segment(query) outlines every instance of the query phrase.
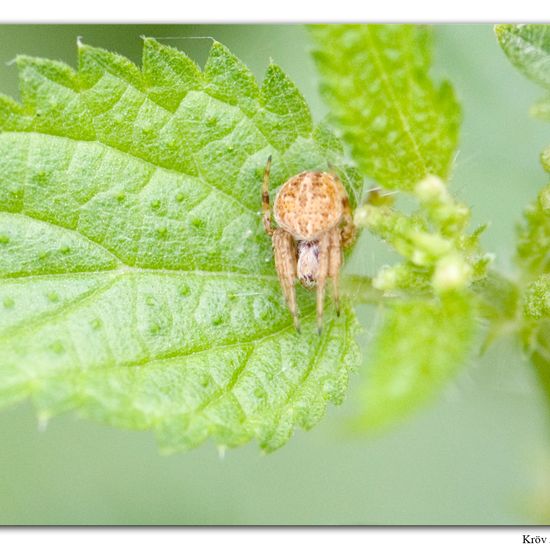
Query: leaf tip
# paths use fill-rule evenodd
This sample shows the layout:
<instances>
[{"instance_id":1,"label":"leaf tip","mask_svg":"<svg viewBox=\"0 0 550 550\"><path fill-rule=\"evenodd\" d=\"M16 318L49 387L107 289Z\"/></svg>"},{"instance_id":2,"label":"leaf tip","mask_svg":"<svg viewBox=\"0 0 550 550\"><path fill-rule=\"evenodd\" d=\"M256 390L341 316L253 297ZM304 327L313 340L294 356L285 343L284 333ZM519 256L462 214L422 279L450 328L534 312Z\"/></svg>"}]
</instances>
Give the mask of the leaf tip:
<instances>
[{"instance_id":1,"label":"leaf tip","mask_svg":"<svg viewBox=\"0 0 550 550\"><path fill-rule=\"evenodd\" d=\"M149 49L161 50L162 46L156 39L145 35L140 35L140 39L142 40L144 48Z\"/></svg>"},{"instance_id":2,"label":"leaf tip","mask_svg":"<svg viewBox=\"0 0 550 550\"><path fill-rule=\"evenodd\" d=\"M235 57L228 48L220 42L213 38L212 39L212 44L210 49L209 56L217 56L221 55L231 57Z\"/></svg>"},{"instance_id":3,"label":"leaf tip","mask_svg":"<svg viewBox=\"0 0 550 550\"><path fill-rule=\"evenodd\" d=\"M162 53L166 51L167 47L162 44L155 39L151 37L144 35L140 35L143 45L142 57L144 66L146 65L148 57L152 55L162 55Z\"/></svg>"},{"instance_id":4,"label":"leaf tip","mask_svg":"<svg viewBox=\"0 0 550 550\"><path fill-rule=\"evenodd\" d=\"M35 58L32 57L25 54L18 54L17 56L10 61L10 64L14 64L20 69L32 64Z\"/></svg>"},{"instance_id":5,"label":"leaf tip","mask_svg":"<svg viewBox=\"0 0 550 550\"><path fill-rule=\"evenodd\" d=\"M498 42L502 44L506 34L508 33L510 26L509 24L495 24L493 28Z\"/></svg>"},{"instance_id":6,"label":"leaf tip","mask_svg":"<svg viewBox=\"0 0 550 550\"><path fill-rule=\"evenodd\" d=\"M272 57L269 58L269 63L266 69L266 78L269 76L273 76L277 75L277 76L286 78L286 75L280 66L276 63Z\"/></svg>"},{"instance_id":7,"label":"leaf tip","mask_svg":"<svg viewBox=\"0 0 550 550\"><path fill-rule=\"evenodd\" d=\"M228 63L231 65L239 65L244 66L238 57L233 54L228 47L218 41L214 38L212 38L212 44L210 48L204 71L206 73L214 71L219 67L218 63Z\"/></svg>"},{"instance_id":8,"label":"leaf tip","mask_svg":"<svg viewBox=\"0 0 550 550\"><path fill-rule=\"evenodd\" d=\"M77 50L79 53L85 51L93 49L93 47L85 42L84 41L83 36L78 36L77 39Z\"/></svg>"}]
</instances>

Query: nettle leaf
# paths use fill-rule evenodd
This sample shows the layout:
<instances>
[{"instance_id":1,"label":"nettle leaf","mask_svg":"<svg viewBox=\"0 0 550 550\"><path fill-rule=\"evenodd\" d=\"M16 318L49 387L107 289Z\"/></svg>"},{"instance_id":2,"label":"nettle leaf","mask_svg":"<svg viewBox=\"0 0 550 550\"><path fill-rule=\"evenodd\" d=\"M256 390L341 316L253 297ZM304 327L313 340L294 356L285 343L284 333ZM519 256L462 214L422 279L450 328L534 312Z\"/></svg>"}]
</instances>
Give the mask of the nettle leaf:
<instances>
[{"instance_id":1,"label":"nettle leaf","mask_svg":"<svg viewBox=\"0 0 550 550\"><path fill-rule=\"evenodd\" d=\"M550 25L528 24L516 25L506 24L496 26L495 31L499 42L506 55L515 67L526 76L550 92ZM547 271L550 267L550 260L548 253L550 242L550 186L546 186L539 194L536 200L525 211L523 224L520 226L517 251L518 260L522 267L530 276L535 277ZM550 120L550 95L534 105L531 110L532 114L544 120ZM541 153L541 162L545 170L550 172L550 146Z\"/></svg>"},{"instance_id":2,"label":"nettle leaf","mask_svg":"<svg viewBox=\"0 0 550 550\"><path fill-rule=\"evenodd\" d=\"M550 407L550 318L546 317L534 323L524 331L527 335L526 339L526 350L546 396L546 401L547 407Z\"/></svg>"},{"instance_id":3,"label":"nettle leaf","mask_svg":"<svg viewBox=\"0 0 550 550\"><path fill-rule=\"evenodd\" d=\"M471 288L475 293L477 300L477 310L481 318L490 322L485 342L481 351L485 351L490 343L499 336L508 332L512 323L516 323L519 317L521 296L518 284L514 281L494 270L490 270L484 278L474 281Z\"/></svg>"},{"instance_id":4,"label":"nettle leaf","mask_svg":"<svg viewBox=\"0 0 550 550\"><path fill-rule=\"evenodd\" d=\"M541 319L546 317L550 317L550 274L544 274L529 284L525 292L523 299L524 314L527 319L536 320Z\"/></svg>"},{"instance_id":5,"label":"nettle leaf","mask_svg":"<svg viewBox=\"0 0 550 550\"><path fill-rule=\"evenodd\" d=\"M519 229L518 236L517 259L523 271L524 280L530 281L522 296L523 308L523 324L520 330L524 346L548 398L550 394L550 278L548 274L550 265L550 184L540 191L536 200L528 206L524 214L524 220ZM546 90L546 96L531 107L530 113L540 119L550 121L550 26L533 24L511 25L496 25L495 30L499 43L512 64L527 77ZM550 172L550 148L548 147L541 153L541 161L545 170Z\"/></svg>"},{"instance_id":6,"label":"nettle leaf","mask_svg":"<svg viewBox=\"0 0 550 550\"><path fill-rule=\"evenodd\" d=\"M502 24L495 27L495 31L500 45L510 61L516 68L531 80L550 91L550 26L543 24Z\"/></svg>"},{"instance_id":7,"label":"nettle leaf","mask_svg":"<svg viewBox=\"0 0 550 550\"><path fill-rule=\"evenodd\" d=\"M342 131L344 139L350 146L353 157L362 172L376 180L384 187L408 190L430 173L446 179L450 171L457 144L461 113L452 88L447 81L437 86L429 79L430 57L430 37L428 28L412 25L315 25L310 28L315 43L314 58L321 75L321 91L331 111L335 125Z\"/></svg>"},{"instance_id":8,"label":"nettle leaf","mask_svg":"<svg viewBox=\"0 0 550 550\"><path fill-rule=\"evenodd\" d=\"M547 405L550 405L550 359L550 275L545 273L528 285L523 298L523 306L526 322L523 328L523 341L525 348L538 376L547 398Z\"/></svg>"},{"instance_id":9,"label":"nettle leaf","mask_svg":"<svg viewBox=\"0 0 550 550\"><path fill-rule=\"evenodd\" d=\"M303 169L325 169L328 161L342 169L342 146L322 128L315 128L303 97L280 68L272 64L261 87L246 66L223 46L215 41L203 72L183 53L145 38L142 70L115 53L80 44L78 72L59 62L22 56L17 59L21 85L22 105L4 96L0 100L0 403L7 404L30 396L43 419L74 408L85 416L130 429L153 430L165 450L190 449L211 436L221 445L236 446L256 437L263 448L270 451L286 443L296 426L309 429L323 416L328 402L341 403L346 390L349 373L356 363L355 317L348 305L339 319L329 307L321 338L315 331L313 294L301 292L302 336L295 332L275 274L269 239L263 231L259 214L261 178L268 155L273 154L272 190ZM344 180L352 197L360 192L359 178Z\"/></svg>"},{"instance_id":10,"label":"nettle leaf","mask_svg":"<svg viewBox=\"0 0 550 550\"><path fill-rule=\"evenodd\" d=\"M484 278L488 262L478 248L479 230L471 235L464 234L470 211L451 196L444 182L448 178L457 146L461 112L452 88L448 82L436 85L430 78L430 33L425 27L410 25L317 25L310 28L315 44L314 57L321 75L321 92L330 108L333 124L339 128L360 170L382 186L410 192L418 200L419 208L414 214L400 213L390 199L380 201L377 192L370 193L365 203L355 211L355 223L370 230L396 249L406 261L393 266L384 266L373 279L372 286L388 295L402 297L389 307L369 349L359 427L379 427L401 419L438 392L462 364L470 347L475 326L473 299L467 289L472 280Z\"/></svg>"},{"instance_id":11,"label":"nettle leaf","mask_svg":"<svg viewBox=\"0 0 550 550\"><path fill-rule=\"evenodd\" d=\"M366 378L362 394L363 411L360 422L363 427L378 428L402 418L435 395L457 371L467 357L472 345L476 325L474 299L468 292L452 292L431 300L418 298L399 301L388 312L381 327L369 348L366 370Z\"/></svg>"},{"instance_id":12,"label":"nettle leaf","mask_svg":"<svg viewBox=\"0 0 550 550\"><path fill-rule=\"evenodd\" d=\"M532 276L537 276L550 270L550 185L548 185L540 191L536 200L525 209L523 223L519 226L518 232L517 259L524 271Z\"/></svg>"},{"instance_id":13,"label":"nettle leaf","mask_svg":"<svg viewBox=\"0 0 550 550\"><path fill-rule=\"evenodd\" d=\"M510 61L517 69L529 78L550 92L550 26L541 24L522 24L518 25L504 24L495 26L495 31L500 45ZM519 228L519 234L517 252L518 260L525 272L531 277L535 277L549 270L550 265L548 255L548 251L550 244L550 186L546 186L539 194L535 202L529 205L524 214L524 221ZM545 120L550 120L550 95L532 106L531 113ZM541 162L545 170L550 172L550 146L541 153Z\"/></svg>"},{"instance_id":14,"label":"nettle leaf","mask_svg":"<svg viewBox=\"0 0 550 550\"><path fill-rule=\"evenodd\" d=\"M521 73L546 90L546 96L535 103L530 110L530 115L545 121L550 121L550 25L542 24L504 24L495 26L495 31L500 45L510 61ZM544 167L548 171L548 165L544 156L542 159Z\"/></svg>"}]
</instances>

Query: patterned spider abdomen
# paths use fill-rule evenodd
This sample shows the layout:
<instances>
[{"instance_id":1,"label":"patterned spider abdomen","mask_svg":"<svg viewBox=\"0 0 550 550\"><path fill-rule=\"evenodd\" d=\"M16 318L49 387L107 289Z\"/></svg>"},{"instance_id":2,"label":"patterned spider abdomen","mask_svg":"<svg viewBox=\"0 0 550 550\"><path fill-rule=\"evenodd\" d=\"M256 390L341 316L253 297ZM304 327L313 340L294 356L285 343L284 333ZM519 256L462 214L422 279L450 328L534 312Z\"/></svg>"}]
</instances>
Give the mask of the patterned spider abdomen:
<instances>
[{"instance_id":1,"label":"patterned spider abdomen","mask_svg":"<svg viewBox=\"0 0 550 550\"><path fill-rule=\"evenodd\" d=\"M337 180L333 175L323 172L303 172L289 179L280 189L274 202L274 216L279 226L293 235L296 240L312 241L318 239L320 235L331 229L340 223L343 212L341 188Z\"/></svg>"}]
</instances>

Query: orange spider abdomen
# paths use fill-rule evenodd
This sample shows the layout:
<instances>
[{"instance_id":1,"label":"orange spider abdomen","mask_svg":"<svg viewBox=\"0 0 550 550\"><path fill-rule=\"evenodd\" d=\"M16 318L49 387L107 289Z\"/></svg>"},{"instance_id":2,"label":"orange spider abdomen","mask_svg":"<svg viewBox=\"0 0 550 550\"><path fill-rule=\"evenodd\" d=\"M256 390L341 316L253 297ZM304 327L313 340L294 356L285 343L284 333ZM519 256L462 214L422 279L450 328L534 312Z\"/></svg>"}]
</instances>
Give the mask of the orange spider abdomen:
<instances>
[{"instance_id":1,"label":"orange spider abdomen","mask_svg":"<svg viewBox=\"0 0 550 550\"><path fill-rule=\"evenodd\" d=\"M293 235L295 239L309 241L318 239L320 235L336 226L342 219L343 209L339 184L333 175L323 172L304 172L289 179L281 188L276 197L274 205L274 216L279 226Z\"/></svg>"}]
</instances>

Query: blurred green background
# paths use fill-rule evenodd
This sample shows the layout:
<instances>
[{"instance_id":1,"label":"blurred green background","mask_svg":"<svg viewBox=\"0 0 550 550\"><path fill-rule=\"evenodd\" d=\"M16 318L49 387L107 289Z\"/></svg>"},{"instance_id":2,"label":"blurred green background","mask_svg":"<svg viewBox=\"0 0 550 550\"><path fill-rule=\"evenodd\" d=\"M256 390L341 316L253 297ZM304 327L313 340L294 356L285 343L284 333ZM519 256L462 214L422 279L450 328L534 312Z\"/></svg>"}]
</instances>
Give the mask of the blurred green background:
<instances>
[{"instance_id":1,"label":"blurred green background","mask_svg":"<svg viewBox=\"0 0 550 550\"><path fill-rule=\"evenodd\" d=\"M359 376L353 377L348 401L343 407L333 408L319 426L309 433L298 432L288 445L272 455L262 456L254 443L220 457L213 443L184 455L160 456L151 434L125 432L97 425L70 415L52 420L46 428L38 426L31 406L26 403L0 412L0 524L524 524L550 521L550 433L543 396L532 371L511 338L498 343L482 358L473 357L439 399L399 426L374 436L345 431L346 421L353 415ZM514 228L523 209L547 180L537 158L550 139L548 126L528 118L528 107L542 93L513 69L498 47L491 25L435 25L435 75L451 79L465 108L462 140L451 187L473 208L474 223L492 222L482 243L497 254L496 267L513 275ZM327 112L319 99L307 32L300 25L40 26L0 26L0 92L18 96L16 69L10 62L19 53L59 59L76 66L76 36L91 44L113 49L139 63L142 36L177 37L161 41L180 48L202 64L207 55L210 40L179 38L214 36L248 64L260 80L270 56L285 69L306 96L317 121ZM383 249L365 235L347 269L372 274L383 261ZM372 332L373 312L360 312L369 325L361 342L364 348Z\"/></svg>"}]
</instances>

